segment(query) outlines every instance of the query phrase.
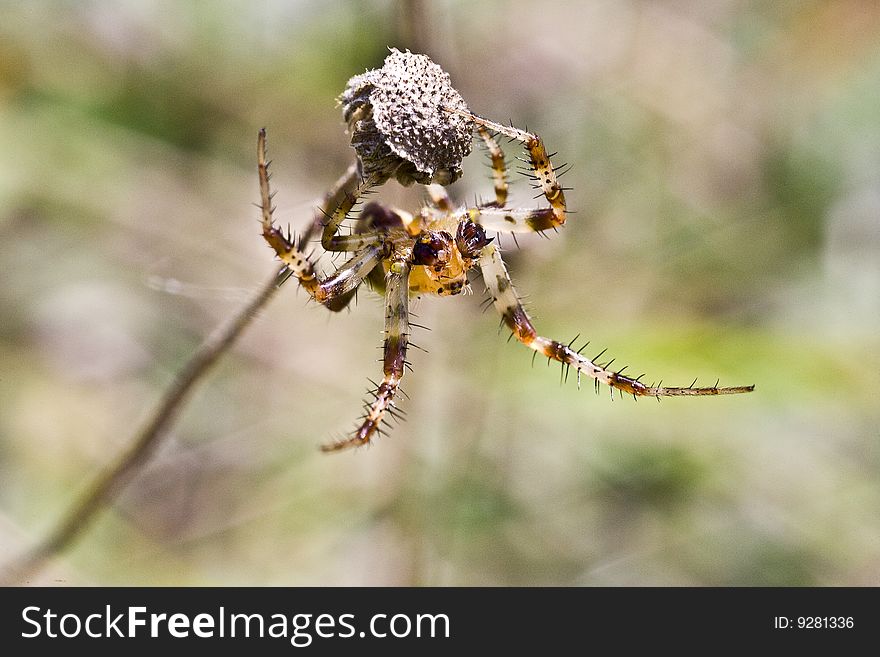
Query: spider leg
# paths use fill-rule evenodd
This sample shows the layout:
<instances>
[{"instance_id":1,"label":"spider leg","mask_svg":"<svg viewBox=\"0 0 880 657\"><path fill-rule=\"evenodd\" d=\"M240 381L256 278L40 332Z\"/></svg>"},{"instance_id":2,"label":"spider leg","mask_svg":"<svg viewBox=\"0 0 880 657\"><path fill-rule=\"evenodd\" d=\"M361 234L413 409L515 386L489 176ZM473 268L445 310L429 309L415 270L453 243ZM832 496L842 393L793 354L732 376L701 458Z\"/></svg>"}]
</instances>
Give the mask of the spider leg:
<instances>
[{"instance_id":1,"label":"spider leg","mask_svg":"<svg viewBox=\"0 0 880 657\"><path fill-rule=\"evenodd\" d=\"M334 311L342 310L351 298L350 294L360 285L373 269L381 263L384 252L382 245L370 245L356 253L329 276L322 278L317 274L311 261L306 258L295 248L281 258L292 272L299 280L300 284L314 300Z\"/></svg>"},{"instance_id":2,"label":"spider leg","mask_svg":"<svg viewBox=\"0 0 880 657\"><path fill-rule=\"evenodd\" d=\"M331 252L352 251L360 249L367 245L374 244L382 239L381 235L374 233L358 233L347 235L336 235L340 225L347 217L358 201L375 183L375 179L371 177L360 179L357 184L351 190L344 193L340 202L332 213L327 215L324 223L321 243L324 249Z\"/></svg>"},{"instance_id":3,"label":"spider leg","mask_svg":"<svg viewBox=\"0 0 880 657\"><path fill-rule=\"evenodd\" d=\"M305 244L311 241L316 233L322 232L328 215L343 202L344 197L353 191L361 179L358 170L356 161L347 170L335 183L327 193L318 207L309 226L303 231L300 237L301 243Z\"/></svg>"},{"instance_id":4,"label":"spider leg","mask_svg":"<svg viewBox=\"0 0 880 657\"><path fill-rule=\"evenodd\" d=\"M536 352L577 370L579 378L582 373L613 388L636 397L641 396L659 397L666 396L695 396L729 394L751 392L755 386L721 387L717 385L710 387L678 387L648 386L635 379L609 369L610 363L600 364L583 356L568 345L538 335L515 291L497 246L493 244L483 248L480 260L481 271L486 285L492 296L494 306L502 316L504 322L518 340Z\"/></svg>"},{"instance_id":5,"label":"spider leg","mask_svg":"<svg viewBox=\"0 0 880 657\"><path fill-rule=\"evenodd\" d=\"M504 153L488 129L482 125L478 125L477 130L485 145L491 161L492 175L495 193L495 201L491 204L499 208L504 208L507 199L509 186L507 180L507 173Z\"/></svg>"},{"instance_id":6,"label":"spider leg","mask_svg":"<svg viewBox=\"0 0 880 657\"><path fill-rule=\"evenodd\" d=\"M380 262L385 252L384 237L377 233L358 235L363 239L363 243L353 257L336 270L333 274L323 279L316 273L314 265L300 247L301 242L285 236L281 230L274 225L273 216L272 195L269 185L268 162L266 158L266 138L265 131L261 129L258 141L258 162L261 202L263 236L293 275L297 277L301 286L318 302L326 305L337 311L344 305L334 301L353 291Z\"/></svg>"},{"instance_id":7,"label":"spider leg","mask_svg":"<svg viewBox=\"0 0 880 657\"><path fill-rule=\"evenodd\" d=\"M445 187L438 184L430 184L425 187L429 196L430 204L435 208L448 213L452 211L453 209L452 203Z\"/></svg>"},{"instance_id":8,"label":"spider leg","mask_svg":"<svg viewBox=\"0 0 880 657\"><path fill-rule=\"evenodd\" d=\"M357 251L367 246L380 243L384 237L376 233L368 233L353 235L335 235L336 230L360 197L373 184L371 179L361 179L355 172L353 183L350 171L339 180L325 199L325 205L332 202L336 203L334 211L330 213L325 207L318 208L324 221L320 222L323 227L322 244L327 251ZM258 168L261 197L262 225L264 239L289 266L295 272L297 261L307 260L301 249L301 245L307 242L314 228L314 220L297 243L274 225L272 199L274 195L270 190L269 177L269 162L267 158L266 137L265 129L261 129L258 138Z\"/></svg>"},{"instance_id":9,"label":"spider leg","mask_svg":"<svg viewBox=\"0 0 880 657\"><path fill-rule=\"evenodd\" d=\"M468 210L470 219L487 229L499 232L540 232L564 225L566 218L566 204L564 193L543 142L537 135L513 127L500 124L462 110L451 108L447 110L465 115L474 122L490 153L492 159L496 196L496 202ZM529 175L548 202L549 207L536 209L509 209L503 207L507 193L507 185L503 154L488 131L504 135L523 144L528 154Z\"/></svg>"},{"instance_id":10,"label":"spider leg","mask_svg":"<svg viewBox=\"0 0 880 657\"><path fill-rule=\"evenodd\" d=\"M500 208L492 206L482 206L468 209L468 216L473 222L481 225L487 232L492 231L502 233L540 233L547 230L554 229L561 225L557 219L552 208Z\"/></svg>"},{"instance_id":11,"label":"spider leg","mask_svg":"<svg viewBox=\"0 0 880 657\"><path fill-rule=\"evenodd\" d=\"M393 258L386 280L385 307L385 335L383 349L383 379L374 392L374 398L356 431L346 439L321 446L322 450L328 452L368 444L376 433L380 431L380 426L386 413L393 413L394 400L407 365L406 357L409 333L408 307L409 297L409 280L410 266L405 255Z\"/></svg>"}]
</instances>

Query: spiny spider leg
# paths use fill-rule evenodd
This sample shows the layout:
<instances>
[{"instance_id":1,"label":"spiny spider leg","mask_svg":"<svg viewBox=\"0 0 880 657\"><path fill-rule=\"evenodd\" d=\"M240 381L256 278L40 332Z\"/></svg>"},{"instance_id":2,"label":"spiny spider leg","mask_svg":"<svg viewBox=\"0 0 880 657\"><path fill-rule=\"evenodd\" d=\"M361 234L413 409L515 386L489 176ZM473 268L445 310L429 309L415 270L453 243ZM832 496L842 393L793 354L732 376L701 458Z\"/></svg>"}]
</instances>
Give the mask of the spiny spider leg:
<instances>
[{"instance_id":1,"label":"spiny spider leg","mask_svg":"<svg viewBox=\"0 0 880 657\"><path fill-rule=\"evenodd\" d=\"M361 179L358 169L357 162L353 162L347 170L334 184L324 197L313 217L312 221L300 236L300 242L305 245L312 240L315 234L323 231L328 216L342 203L344 198L356 188Z\"/></svg>"},{"instance_id":2,"label":"spiny spider leg","mask_svg":"<svg viewBox=\"0 0 880 657\"><path fill-rule=\"evenodd\" d=\"M552 208L538 208L534 209L520 208L497 208L493 206L483 206L468 209L468 216L473 222L481 225L487 232L510 233L537 233L556 228L561 224L555 220Z\"/></svg>"},{"instance_id":3,"label":"spiny spider leg","mask_svg":"<svg viewBox=\"0 0 880 657\"><path fill-rule=\"evenodd\" d=\"M565 214L566 206L563 190L559 183L543 142L537 135L510 126L506 126L472 114L471 118L477 125L507 136L522 143L529 153L530 163L534 176L551 208L554 224L558 226L564 224L566 218Z\"/></svg>"},{"instance_id":4,"label":"spiny spider leg","mask_svg":"<svg viewBox=\"0 0 880 657\"><path fill-rule=\"evenodd\" d=\"M322 446L323 451L328 452L367 444L380 429L381 423L386 412L393 414L394 399L405 371L409 332L408 308L409 296L410 253L402 252L393 254L389 270L386 276L385 311L385 336L383 350L383 379L374 392L374 399L356 431L349 437L340 441Z\"/></svg>"},{"instance_id":5,"label":"spiny spider leg","mask_svg":"<svg viewBox=\"0 0 880 657\"><path fill-rule=\"evenodd\" d=\"M482 139L490 157L495 194L495 200L491 205L499 208L503 208L507 200L509 186L507 180L507 173L504 153L494 138L485 126L479 125L477 129L479 134Z\"/></svg>"},{"instance_id":6,"label":"spiny spider leg","mask_svg":"<svg viewBox=\"0 0 880 657\"><path fill-rule=\"evenodd\" d=\"M513 286L497 246L493 244L483 248L480 260L480 268L487 287L492 296L494 306L502 316L505 323L519 341L536 352L574 368L578 373L578 381L582 373L616 389L636 397L686 396L732 394L751 392L755 386L727 387L674 387L648 386L637 380L616 372L581 355L570 346L538 335L531 321L521 303Z\"/></svg>"},{"instance_id":7,"label":"spiny spider leg","mask_svg":"<svg viewBox=\"0 0 880 657\"><path fill-rule=\"evenodd\" d=\"M543 142L537 135L513 127L500 124L459 109L447 108L447 111L465 115L475 123L480 134L490 151L496 185L496 203L486 205L468 210L469 218L491 232L540 232L564 225L566 218L566 204L564 194ZM506 177L503 155L499 146L487 131L499 133L522 143L529 154L530 176L537 184L549 204L549 208L527 209L509 209L497 206L499 189L506 202ZM499 188L499 177L503 184L503 188ZM501 156L497 160L493 150Z\"/></svg>"},{"instance_id":8,"label":"spiny spider leg","mask_svg":"<svg viewBox=\"0 0 880 657\"><path fill-rule=\"evenodd\" d=\"M368 245L382 242L382 237L377 234L347 235L334 235L339 225L346 217L358 200L373 183L372 178L362 179L355 174L354 184L350 179L351 169L336 183L337 187L328 194L323 205L319 210L324 220L320 222L323 227L322 246L329 251L356 251ZM272 216L274 208L271 203L273 195L270 190L267 151L266 130L261 128L258 138L258 166L261 196L263 236L281 258L287 262L285 254L301 250L274 225ZM299 241L299 245L305 244L312 232L314 222ZM335 202L332 213L325 207L331 202Z\"/></svg>"},{"instance_id":9,"label":"spiny spider leg","mask_svg":"<svg viewBox=\"0 0 880 657\"><path fill-rule=\"evenodd\" d=\"M266 131L261 129L258 140L258 165L261 196L262 225L264 238L312 298L325 305L350 292L360 285L372 269L379 265L386 251L383 244L369 244L365 246L331 275L323 279L319 278L312 263L296 242L288 238L274 225L273 216L272 195L269 184L268 163L266 157ZM381 236L376 235L376 242L381 241ZM333 306L334 311L341 309Z\"/></svg>"},{"instance_id":10,"label":"spiny spider leg","mask_svg":"<svg viewBox=\"0 0 880 657\"><path fill-rule=\"evenodd\" d=\"M367 177L359 180L352 190L346 192L332 214L328 214L327 219L324 225L321 243L324 249L331 252L354 251L362 248L367 245L382 241L382 236L377 233L363 233L347 235L337 235L336 233L340 225L346 218L358 201L375 183L375 177Z\"/></svg>"}]
</instances>

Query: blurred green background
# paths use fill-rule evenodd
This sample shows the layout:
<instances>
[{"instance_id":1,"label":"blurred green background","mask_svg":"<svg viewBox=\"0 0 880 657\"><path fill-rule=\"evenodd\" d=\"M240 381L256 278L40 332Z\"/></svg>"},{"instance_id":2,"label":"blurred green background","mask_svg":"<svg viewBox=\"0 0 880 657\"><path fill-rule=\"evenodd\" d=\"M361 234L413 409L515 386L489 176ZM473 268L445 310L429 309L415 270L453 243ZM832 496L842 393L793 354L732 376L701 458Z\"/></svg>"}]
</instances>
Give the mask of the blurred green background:
<instances>
[{"instance_id":1,"label":"blurred green background","mask_svg":"<svg viewBox=\"0 0 880 657\"><path fill-rule=\"evenodd\" d=\"M750 396L636 402L578 389L506 336L474 297L421 300L414 312L432 330L415 333L414 372L405 381L409 419L369 449L323 456L315 446L353 427L367 380L380 374L381 302L367 291L350 313L330 315L288 284L198 390L154 459L74 546L33 582L39 583L135 585L880 585L880 4L873 2L621 1L187 2L129 0L125 2L0 2L0 560L10 559L42 536L98 471L126 446L201 337L238 308L275 266L257 231L256 130L268 128L280 224L302 227L319 197L353 158L335 101L350 76L381 65L389 45L428 53L447 70L474 112L536 131L572 170L565 179L572 216L558 236L504 241L511 273L542 333L568 342L577 332L649 380L757 385ZM461 202L492 193L483 159L476 153L450 192ZM417 207L423 192L387 185L378 198L405 208ZM538 204L524 179L512 189L515 205Z\"/></svg>"}]
</instances>

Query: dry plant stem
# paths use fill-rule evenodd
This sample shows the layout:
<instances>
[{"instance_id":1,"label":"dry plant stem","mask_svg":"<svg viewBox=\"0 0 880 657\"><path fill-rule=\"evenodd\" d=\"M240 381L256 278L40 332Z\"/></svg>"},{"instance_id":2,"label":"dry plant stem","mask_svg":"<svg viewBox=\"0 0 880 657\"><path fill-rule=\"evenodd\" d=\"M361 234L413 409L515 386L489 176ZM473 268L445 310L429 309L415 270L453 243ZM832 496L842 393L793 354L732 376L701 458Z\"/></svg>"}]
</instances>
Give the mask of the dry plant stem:
<instances>
[{"instance_id":1,"label":"dry plant stem","mask_svg":"<svg viewBox=\"0 0 880 657\"><path fill-rule=\"evenodd\" d=\"M115 499L134 475L144 467L162 440L196 385L242 333L259 311L271 298L278 289L278 281L283 279L281 270L277 270L271 277L238 313L208 336L162 396L158 405L134 440L130 448L104 469L82 496L50 531L46 538L6 568L0 579L1 584L24 583L41 569L49 559L65 550L88 526L98 513Z\"/></svg>"}]
</instances>

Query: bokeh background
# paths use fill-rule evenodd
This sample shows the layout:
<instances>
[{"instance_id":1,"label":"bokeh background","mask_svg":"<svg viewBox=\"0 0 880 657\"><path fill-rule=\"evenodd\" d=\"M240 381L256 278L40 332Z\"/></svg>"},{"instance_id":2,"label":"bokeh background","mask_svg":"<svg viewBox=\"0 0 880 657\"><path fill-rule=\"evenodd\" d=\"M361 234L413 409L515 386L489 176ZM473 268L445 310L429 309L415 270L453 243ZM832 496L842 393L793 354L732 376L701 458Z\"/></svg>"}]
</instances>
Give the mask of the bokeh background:
<instances>
[{"instance_id":1,"label":"bokeh background","mask_svg":"<svg viewBox=\"0 0 880 657\"><path fill-rule=\"evenodd\" d=\"M188 2L133 0L122 2L0 2L0 559L13 558L46 533L93 477L129 443L201 337L236 311L276 266L258 234L255 141L260 126L269 129L279 221L302 227L319 197L353 158L335 101L350 76L381 65L389 45L427 53L444 67L475 112L537 131L573 170L564 178L573 215L558 236L504 241L512 274L543 334L567 341L579 333L637 373L672 384L757 384L750 396L633 402L578 388L508 338L492 312L480 312L481 296L422 300L415 309L421 330L405 386L409 419L368 449L326 456L315 447L352 427L368 380L380 373L381 301L367 291L351 311L331 316L288 284L194 395L158 453L77 542L31 583L155 585L880 585L880 5L871 0L772 2L736 1L360 1ZM484 162L477 153L450 192L462 201L491 194ZM389 184L378 198L403 207L417 207L423 193ZM525 179L512 187L515 204L535 204Z\"/></svg>"}]
</instances>

